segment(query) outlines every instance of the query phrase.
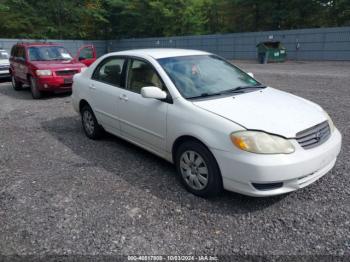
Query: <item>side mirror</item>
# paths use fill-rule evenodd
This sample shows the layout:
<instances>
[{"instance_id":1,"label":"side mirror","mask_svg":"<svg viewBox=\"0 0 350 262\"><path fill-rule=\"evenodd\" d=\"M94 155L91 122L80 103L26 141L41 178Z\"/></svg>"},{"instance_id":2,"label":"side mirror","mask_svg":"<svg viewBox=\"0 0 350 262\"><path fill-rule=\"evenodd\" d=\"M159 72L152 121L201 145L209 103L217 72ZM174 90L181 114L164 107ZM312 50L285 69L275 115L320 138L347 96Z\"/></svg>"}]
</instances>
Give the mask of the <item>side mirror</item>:
<instances>
[{"instance_id":1,"label":"side mirror","mask_svg":"<svg viewBox=\"0 0 350 262\"><path fill-rule=\"evenodd\" d=\"M159 99L162 100L162 99L166 99L167 95L167 93L163 91L159 88L157 87L151 86L149 87L144 87L141 89L141 93L142 97L147 98Z\"/></svg>"},{"instance_id":2,"label":"side mirror","mask_svg":"<svg viewBox=\"0 0 350 262\"><path fill-rule=\"evenodd\" d=\"M254 74L251 72L246 73L251 77L254 78Z\"/></svg>"}]
</instances>

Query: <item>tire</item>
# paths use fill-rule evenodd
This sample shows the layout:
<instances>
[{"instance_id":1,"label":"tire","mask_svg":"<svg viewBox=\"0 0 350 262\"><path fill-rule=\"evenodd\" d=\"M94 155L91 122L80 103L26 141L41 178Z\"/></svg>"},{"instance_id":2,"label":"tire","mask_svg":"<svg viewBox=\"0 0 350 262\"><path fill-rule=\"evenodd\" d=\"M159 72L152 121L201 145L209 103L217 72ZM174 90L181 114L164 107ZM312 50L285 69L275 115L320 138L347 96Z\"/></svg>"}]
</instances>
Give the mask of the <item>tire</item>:
<instances>
[{"instance_id":1,"label":"tire","mask_svg":"<svg viewBox=\"0 0 350 262\"><path fill-rule=\"evenodd\" d=\"M23 85L22 83L16 80L14 75L11 75L11 80L12 86L15 91L18 91L22 89Z\"/></svg>"},{"instance_id":2,"label":"tire","mask_svg":"<svg viewBox=\"0 0 350 262\"><path fill-rule=\"evenodd\" d=\"M94 140L101 138L104 132L103 128L100 126L90 106L89 105L85 105L81 110L81 114L82 124L84 131L87 137Z\"/></svg>"},{"instance_id":3,"label":"tire","mask_svg":"<svg viewBox=\"0 0 350 262\"><path fill-rule=\"evenodd\" d=\"M42 97L42 93L38 88L37 81L34 77L30 76L29 79L31 93L33 98L36 99L40 99Z\"/></svg>"},{"instance_id":4,"label":"tire","mask_svg":"<svg viewBox=\"0 0 350 262\"><path fill-rule=\"evenodd\" d=\"M176 153L176 166L178 175L182 183L187 190L195 195L206 198L218 196L223 190L221 172L215 159L211 152L202 144L196 141L189 141L180 145Z\"/></svg>"}]
</instances>

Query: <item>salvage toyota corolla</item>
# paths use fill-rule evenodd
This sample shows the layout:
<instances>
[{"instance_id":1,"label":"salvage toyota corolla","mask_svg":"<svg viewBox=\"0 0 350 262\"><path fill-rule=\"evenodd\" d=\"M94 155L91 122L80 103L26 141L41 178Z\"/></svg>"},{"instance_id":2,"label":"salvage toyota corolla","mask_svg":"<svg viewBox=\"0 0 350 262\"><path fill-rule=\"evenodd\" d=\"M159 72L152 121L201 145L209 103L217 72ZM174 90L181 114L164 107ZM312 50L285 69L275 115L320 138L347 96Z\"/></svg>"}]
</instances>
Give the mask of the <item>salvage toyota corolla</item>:
<instances>
[{"instance_id":1,"label":"salvage toyota corolla","mask_svg":"<svg viewBox=\"0 0 350 262\"><path fill-rule=\"evenodd\" d=\"M326 112L318 105L299 97L263 85L248 74L216 55L200 51L173 49L147 49L110 53L100 58L84 72L75 76L72 96L75 109L81 114L83 128L87 136L92 139L100 137L104 130L131 142L175 164L180 179L187 190L199 196L206 197L217 195L224 189L252 196L269 196L287 193L304 187L314 182L330 171L335 164L341 147L341 135Z\"/></svg>"}]
</instances>

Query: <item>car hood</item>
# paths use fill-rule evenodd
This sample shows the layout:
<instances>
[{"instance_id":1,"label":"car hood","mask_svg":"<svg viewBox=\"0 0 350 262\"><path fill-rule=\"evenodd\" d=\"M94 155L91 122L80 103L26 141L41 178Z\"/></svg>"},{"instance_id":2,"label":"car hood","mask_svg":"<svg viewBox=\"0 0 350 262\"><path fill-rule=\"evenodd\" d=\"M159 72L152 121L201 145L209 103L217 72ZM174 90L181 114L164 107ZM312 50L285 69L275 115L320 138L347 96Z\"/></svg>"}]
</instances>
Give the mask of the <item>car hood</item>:
<instances>
[{"instance_id":1,"label":"car hood","mask_svg":"<svg viewBox=\"0 0 350 262\"><path fill-rule=\"evenodd\" d=\"M87 67L83 64L75 61L76 60L72 60L70 61L32 61L31 63L38 69L53 69L51 70L60 69L79 69L83 67Z\"/></svg>"},{"instance_id":2,"label":"car hood","mask_svg":"<svg viewBox=\"0 0 350 262\"><path fill-rule=\"evenodd\" d=\"M223 117L236 123L247 129L254 130L259 130L289 138L294 138L298 132L302 131L327 120L327 117L321 107L314 103L304 99L285 92L268 87L264 89L247 93L227 97L203 100L193 102L196 106Z\"/></svg>"}]
</instances>

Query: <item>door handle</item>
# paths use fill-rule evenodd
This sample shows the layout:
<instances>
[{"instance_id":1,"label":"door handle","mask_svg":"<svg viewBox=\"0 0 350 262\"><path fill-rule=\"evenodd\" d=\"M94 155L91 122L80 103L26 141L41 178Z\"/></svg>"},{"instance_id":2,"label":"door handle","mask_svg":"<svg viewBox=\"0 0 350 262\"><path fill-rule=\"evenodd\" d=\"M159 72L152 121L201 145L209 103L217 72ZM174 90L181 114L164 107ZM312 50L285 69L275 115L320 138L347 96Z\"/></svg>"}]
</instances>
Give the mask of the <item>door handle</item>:
<instances>
[{"instance_id":1,"label":"door handle","mask_svg":"<svg viewBox=\"0 0 350 262\"><path fill-rule=\"evenodd\" d=\"M96 88L94 84L90 84L89 87L91 89L95 90Z\"/></svg>"},{"instance_id":2,"label":"door handle","mask_svg":"<svg viewBox=\"0 0 350 262\"><path fill-rule=\"evenodd\" d=\"M122 93L119 97L120 99L124 101L128 101L128 99L127 95L123 94Z\"/></svg>"}]
</instances>

